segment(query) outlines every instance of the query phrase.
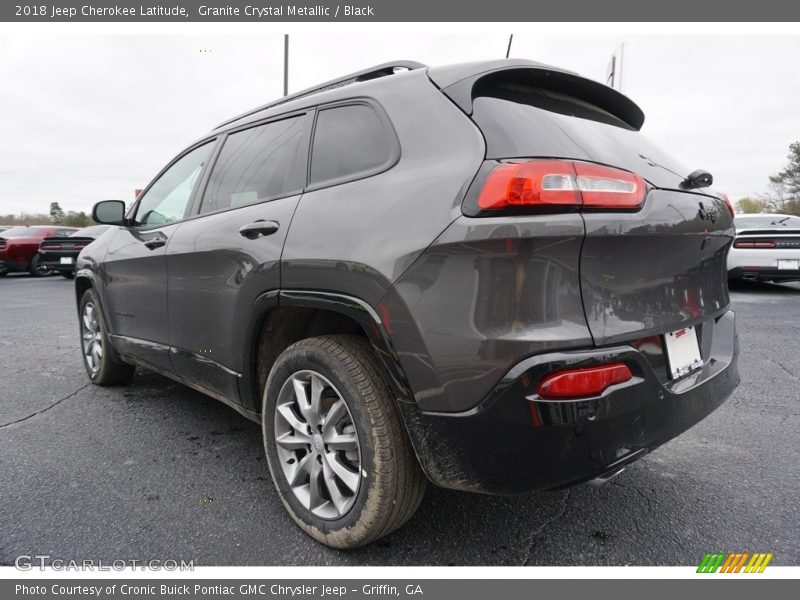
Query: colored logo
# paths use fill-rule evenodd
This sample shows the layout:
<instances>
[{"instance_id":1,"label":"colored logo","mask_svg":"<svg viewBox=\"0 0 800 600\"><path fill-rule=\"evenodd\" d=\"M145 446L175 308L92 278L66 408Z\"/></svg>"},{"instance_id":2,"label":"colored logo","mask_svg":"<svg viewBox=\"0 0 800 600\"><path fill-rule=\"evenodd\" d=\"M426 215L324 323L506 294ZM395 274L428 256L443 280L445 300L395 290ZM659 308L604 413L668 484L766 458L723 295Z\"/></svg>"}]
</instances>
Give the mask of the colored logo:
<instances>
[{"instance_id":1,"label":"colored logo","mask_svg":"<svg viewBox=\"0 0 800 600\"><path fill-rule=\"evenodd\" d=\"M769 563L773 557L773 553L745 553L706 553L703 559L697 569L696 573L737 573L741 572L746 573L763 573Z\"/></svg>"}]
</instances>

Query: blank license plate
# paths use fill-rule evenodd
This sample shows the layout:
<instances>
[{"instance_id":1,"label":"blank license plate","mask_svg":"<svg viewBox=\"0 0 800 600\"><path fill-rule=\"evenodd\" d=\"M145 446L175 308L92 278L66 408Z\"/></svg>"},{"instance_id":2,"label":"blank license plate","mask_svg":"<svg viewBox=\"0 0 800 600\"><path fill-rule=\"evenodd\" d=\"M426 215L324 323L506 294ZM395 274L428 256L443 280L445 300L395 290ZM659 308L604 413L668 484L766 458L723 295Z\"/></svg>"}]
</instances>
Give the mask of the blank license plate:
<instances>
[{"instance_id":1,"label":"blank license plate","mask_svg":"<svg viewBox=\"0 0 800 600\"><path fill-rule=\"evenodd\" d=\"M777 264L778 270L800 270L800 259L778 259Z\"/></svg>"},{"instance_id":2,"label":"blank license plate","mask_svg":"<svg viewBox=\"0 0 800 600\"><path fill-rule=\"evenodd\" d=\"M61 257L60 260L60 264L72 264L73 260L71 257Z\"/></svg>"},{"instance_id":3,"label":"blank license plate","mask_svg":"<svg viewBox=\"0 0 800 600\"><path fill-rule=\"evenodd\" d=\"M702 359L700 353L695 327L687 327L685 328L668 333L664 336L668 365L671 379L677 379L702 366Z\"/></svg>"}]
</instances>

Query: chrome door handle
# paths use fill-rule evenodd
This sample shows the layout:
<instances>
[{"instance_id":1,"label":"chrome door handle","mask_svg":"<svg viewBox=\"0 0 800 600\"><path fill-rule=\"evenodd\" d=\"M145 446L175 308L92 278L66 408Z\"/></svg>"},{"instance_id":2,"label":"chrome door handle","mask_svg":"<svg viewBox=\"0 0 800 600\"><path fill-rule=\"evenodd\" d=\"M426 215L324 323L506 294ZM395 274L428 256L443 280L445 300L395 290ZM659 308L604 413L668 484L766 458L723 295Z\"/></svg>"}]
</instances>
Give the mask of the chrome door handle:
<instances>
[{"instance_id":1,"label":"chrome door handle","mask_svg":"<svg viewBox=\"0 0 800 600\"><path fill-rule=\"evenodd\" d=\"M275 233L280 227L279 222L273 221L260 220L243 226L239 230L240 235L249 239L255 239Z\"/></svg>"}]
</instances>

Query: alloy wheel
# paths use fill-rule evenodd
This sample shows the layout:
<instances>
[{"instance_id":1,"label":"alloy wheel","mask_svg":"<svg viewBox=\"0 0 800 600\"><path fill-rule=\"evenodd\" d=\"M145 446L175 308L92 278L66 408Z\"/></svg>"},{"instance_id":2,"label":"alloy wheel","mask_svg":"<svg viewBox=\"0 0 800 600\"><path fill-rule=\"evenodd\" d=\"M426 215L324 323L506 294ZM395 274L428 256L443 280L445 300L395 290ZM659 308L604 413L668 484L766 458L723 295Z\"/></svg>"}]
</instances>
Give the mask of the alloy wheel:
<instances>
[{"instance_id":1,"label":"alloy wheel","mask_svg":"<svg viewBox=\"0 0 800 600\"><path fill-rule=\"evenodd\" d=\"M276 449L282 471L293 493L303 506L317 517L328 520L341 518L352 508L358 493L361 477L361 459L360 444L351 413L343 397L327 378L314 371L304 370L295 373L286 380L278 394L274 423Z\"/></svg>"},{"instance_id":2,"label":"alloy wheel","mask_svg":"<svg viewBox=\"0 0 800 600\"><path fill-rule=\"evenodd\" d=\"M81 318L81 326L82 342L84 357L93 377L100 368L103 353L102 334L100 328L98 312L93 302L87 302L84 306Z\"/></svg>"}]
</instances>

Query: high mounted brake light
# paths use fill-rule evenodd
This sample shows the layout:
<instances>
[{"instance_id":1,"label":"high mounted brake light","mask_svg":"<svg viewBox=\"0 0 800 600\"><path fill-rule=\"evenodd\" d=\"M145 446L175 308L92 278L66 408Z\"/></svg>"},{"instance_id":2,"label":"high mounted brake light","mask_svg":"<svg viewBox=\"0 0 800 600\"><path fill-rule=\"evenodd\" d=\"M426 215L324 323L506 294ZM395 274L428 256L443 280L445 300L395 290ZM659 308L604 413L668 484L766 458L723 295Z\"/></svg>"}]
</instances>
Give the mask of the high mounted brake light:
<instances>
[{"instance_id":1,"label":"high mounted brake light","mask_svg":"<svg viewBox=\"0 0 800 600\"><path fill-rule=\"evenodd\" d=\"M516 207L581 206L588 208L623 209L635 209L640 207L646 195L646 185L641 177L631 172L596 164L571 161L533 160L519 163L502 163L490 171L478 198L478 207L482 210L497 210Z\"/></svg>"}]
</instances>

